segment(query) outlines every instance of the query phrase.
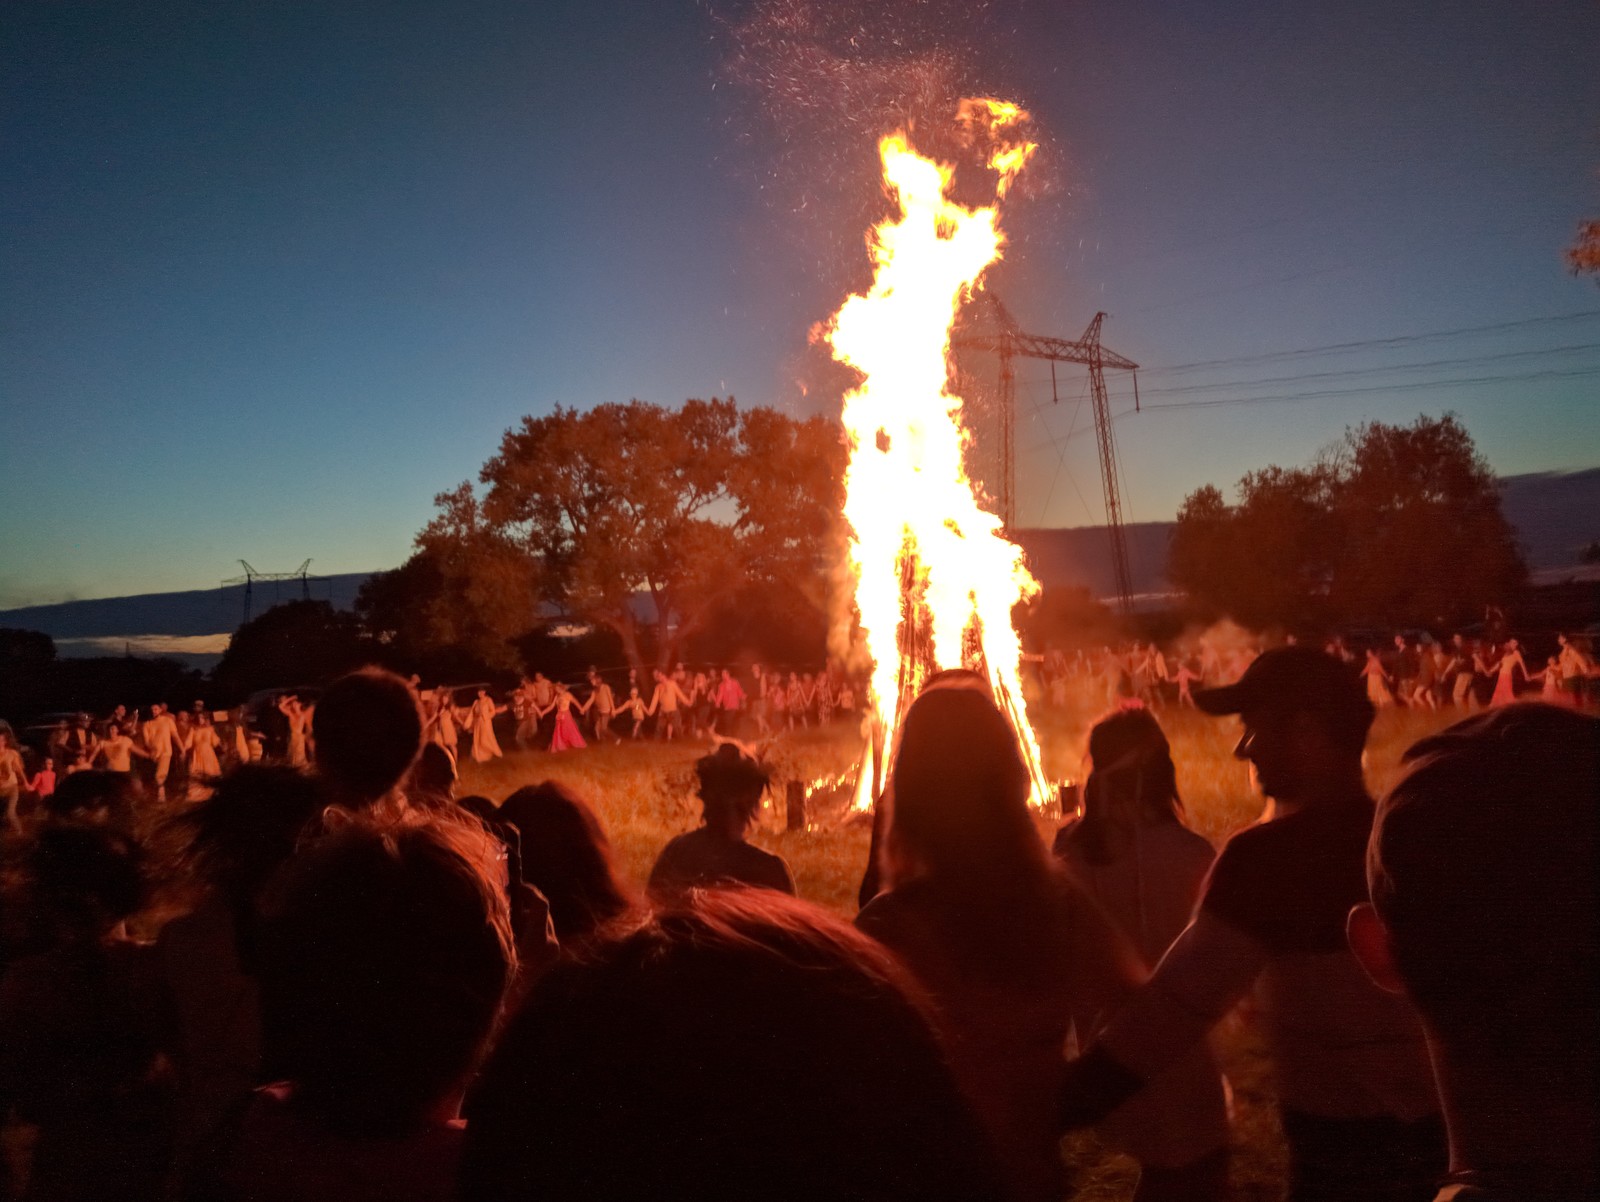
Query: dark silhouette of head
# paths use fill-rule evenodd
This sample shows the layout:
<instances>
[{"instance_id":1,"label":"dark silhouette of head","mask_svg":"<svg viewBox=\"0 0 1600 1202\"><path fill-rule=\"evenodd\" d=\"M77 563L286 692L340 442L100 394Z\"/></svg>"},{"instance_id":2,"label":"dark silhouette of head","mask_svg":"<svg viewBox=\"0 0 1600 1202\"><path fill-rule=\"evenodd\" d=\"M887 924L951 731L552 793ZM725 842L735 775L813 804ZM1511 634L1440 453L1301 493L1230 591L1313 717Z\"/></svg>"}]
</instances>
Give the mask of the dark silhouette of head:
<instances>
[{"instance_id":1,"label":"dark silhouette of head","mask_svg":"<svg viewBox=\"0 0 1600 1202\"><path fill-rule=\"evenodd\" d=\"M1176 782L1176 773L1167 738L1155 716L1141 703L1129 701L1095 723L1090 732L1088 744L1092 769L1083 789L1083 816L1066 831L1069 842L1091 863L1105 864L1120 857L1136 826L1182 822L1183 809Z\"/></svg>"},{"instance_id":2,"label":"dark silhouette of head","mask_svg":"<svg viewBox=\"0 0 1600 1202\"><path fill-rule=\"evenodd\" d=\"M1600 1045L1600 867L1596 854L1596 800L1600 795L1600 719L1545 704L1520 704L1492 710L1418 742L1406 753L1407 772L1379 805L1369 844L1367 872L1372 904L1351 911L1348 930L1351 947L1378 984L1407 995L1424 1022L1450 1136L1452 1169L1506 1178L1497 1197L1593 1198L1600 1188L1595 1152L1600 1143L1596 1047Z\"/></svg>"},{"instance_id":3,"label":"dark silhouette of head","mask_svg":"<svg viewBox=\"0 0 1600 1202\"><path fill-rule=\"evenodd\" d=\"M91 943L106 935L117 923L141 909L145 895L141 851L137 843L120 831L104 826L57 823L39 829L28 850L24 868L26 891L36 920L52 942Z\"/></svg>"},{"instance_id":4,"label":"dark silhouette of head","mask_svg":"<svg viewBox=\"0 0 1600 1202\"><path fill-rule=\"evenodd\" d=\"M1361 789L1361 757L1375 712L1358 675L1343 661L1311 647L1289 646L1270 649L1255 659L1235 684L1194 692L1197 708L1214 715L1238 714L1246 731L1235 751L1236 757L1250 762L1262 792L1281 801L1301 802L1348 794Z\"/></svg>"},{"instance_id":5,"label":"dark silhouette of head","mask_svg":"<svg viewBox=\"0 0 1600 1202\"><path fill-rule=\"evenodd\" d=\"M987 692L963 675L941 677L916 698L904 717L892 770L888 850L890 883L899 884L911 876L924 875L947 881L986 882L1048 865L1028 807L1030 780L1013 729Z\"/></svg>"},{"instance_id":6,"label":"dark silhouette of head","mask_svg":"<svg viewBox=\"0 0 1600 1202\"><path fill-rule=\"evenodd\" d=\"M386 670L370 667L348 674L331 685L316 706L313 719L317 766L338 803L355 807L373 803L389 794L405 777L422 746L422 719L415 696L402 678Z\"/></svg>"},{"instance_id":7,"label":"dark silhouette of head","mask_svg":"<svg viewBox=\"0 0 1600 1202\"><path fill-rule=\"evenodd\" d=\"M682 906L646 916L543 977L498 1044L470 1104L462 1196L472 1202L548 1197L594 1202L657 1197L743 1202L748 1199L973 1199L999 1196L982 1136L956 1088L915 988L886 951L835 917L769 890L692 893Z\"/></svg>"},{"instance_id":8,"label":"dark silhouette of head","mask_svg":"<svg viewBox=\"0 0 1600 1202\"><path fill-rule=\"evenodd\" d=\"M549 781L517 790L501 805L497 817L515 827L519 836L523 880L540 890L548 901L558 941L565 947L592 934L596 929L628 912L632 903L613 866L608 838L597 816L581 798L560 784Z\"/></svg>"},{"instance_id":9,"label":"dark silhouette of head","mask_svg":"<svg viewBox=\"0 0 1600 1202\"><path fill-rule=\"evenodd\" d=\"M408 799L414 803L448 805L453 803L457 779L456 763L451 755L438 743L426 742L423 746L410 772L405 788Z\"/></svg>"},{"instance_id":10,"label":"dark silhouette of head","mask_svg":"<svg viewBox=\"0 0 1600 1202\"><path fill-rule=\"evenodd\" d=\"M129 773L97 769L86 769L63 776L52 794L45 801L46 812L51 819L83 823L106 824L124 830L132 829L134 812L141 790L136 778Z\"/></svg>"},{"instance_id":11,"label":"dark silhouette of head","mask_svg":"<svg viewBox=\"0 0 1600 1202\"><path fill-rule=\"evenodd\" d=\"M307 827L321 812L327 801L319 781L293 768L278 765L244 764L230 771L217 782L210 796L172 818L169 824L181 843L180 857L193 879L222 895L241 916L249 914L272 875L290 858Z\"/></svg>"},{"instance_id":12,"label":"dark silhouette of head","mask_svg":"<svg viewBox=\"0 0 1600 1202\"><path fill-rule=\"evenodd\" d=\"M1596 802L1600 795L1600 719L1550 705L1525 704L1489 711L1416 743L1404 756L1409 769L1379 805L1369 848L1368 873L1373 905L1388 935L1389 950L1410 997L1440 1041L1479 1056L1534 1045L1560 1057L1562 1077L1581 1062L1593 1082L1597 1014L1600 1010L1600 900L1597 896Z\"/></svg>"},{"instance_id":13,"label":"dark silhouette of head","mask_svg":"<svg viewBox=\"0 0 1600 1202\"><path fill-rule=\"evenodd\" d=\"M323 837L297 853L277 877L264 900L260 973L264 1063L273 1075L293 1082L295 1103L319 1125L348 1135L395 1135L413 1129L447 1105L477 1062L516 963L499 845L478 823L443 812L377 808L360 811L329 810Z\"/></svg>"},{"instance_id":14,"label":"dark silhouette of head","mask_svg":"<svg viewBox=\"0 0 1600 1202\"><path fill-rule=\"evenodd\" d=\"M705 824L715 830L731 834L742 834L753 822L763 796L770 784L770 770L762 763L742 750L736 743L722 743L714 752L699 759L695 765Z\"/></svg>"}]
</instances>

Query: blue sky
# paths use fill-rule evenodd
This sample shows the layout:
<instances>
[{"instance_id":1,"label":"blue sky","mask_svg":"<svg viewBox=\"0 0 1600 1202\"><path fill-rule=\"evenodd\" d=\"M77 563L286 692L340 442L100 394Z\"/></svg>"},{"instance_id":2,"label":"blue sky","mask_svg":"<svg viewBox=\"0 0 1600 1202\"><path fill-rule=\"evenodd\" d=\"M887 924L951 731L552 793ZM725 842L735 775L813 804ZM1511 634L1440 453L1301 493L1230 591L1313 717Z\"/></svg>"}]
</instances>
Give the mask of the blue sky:
<instances>
[{"instance_id":1,"label":"blue sky","mask_svg":"<svg viewBox=\"0 0 1600 1202\"><path fill-rule=\"evenodd\" d=\"M789 145L781 123L751 119L760 88L730 82L729 7L692 3L486 3L11 5L1 38L0 244L0 605L215 585L241 556L262 570L349 571L397 565L439 491L471 476L518 417L562 404L717 395L812 412L796 381L809 330L858 281L860 228L820 220L794 182L810 171L832 183L876 133L861 127L850 146ZM1600 333L1600 287L1568 275L1559 255L1583 216L1600 216L1600 11L1590 4L1012 3L980 11L974 77L1031 108L1046 139L1046 181L1004 217L1014 242L993 283L1028 329L1073 337L1103 308L1107 344L1140 362L1143 399L1168 405L1343 391L1349 395L1145 411L1117 422L1128 517L1168 519L1188 490L1273 462L1303 462L1352 423L1456 410L1503 474L1600 464ZM1078 526L1101 518L1082 373L1061 371L1054 405L1044 364L1022 367L1019 522ZM1252 363L1276 352L1488 326L1496 331ZM1113 408L1132 404L1126 381L1114 380Z\"/></svg>"}]
</instances>

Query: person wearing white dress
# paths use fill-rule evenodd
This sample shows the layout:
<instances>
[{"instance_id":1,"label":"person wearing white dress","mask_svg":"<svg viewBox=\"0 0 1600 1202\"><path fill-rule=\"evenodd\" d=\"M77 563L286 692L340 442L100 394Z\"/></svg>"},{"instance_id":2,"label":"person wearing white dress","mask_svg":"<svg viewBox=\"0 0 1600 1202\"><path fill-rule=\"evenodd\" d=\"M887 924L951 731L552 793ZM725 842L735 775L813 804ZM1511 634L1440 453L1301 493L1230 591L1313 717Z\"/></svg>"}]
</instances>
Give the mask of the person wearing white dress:
<instances>
[{"instance_id":1,"label":"person wearing white dress","mask_svg":"<svg viewBox=\"0 0 1600 1202\"><path fill-rule=\"evenodd\" d=\"M472 737L471 755L474 761L481 763L499 757L503 754L494 732L493 721L496 714L506 712L507 706L497 705L485 689L480 688L469 712L470 730Z\"/></svg>"},{"instance_id":2,"label":"person wearing white dress","mask_svg":"<svg viewBox=\"0 0 1600 1202\"><path fill-rule=\"evenodd\" d=\"M186 747L190 797L206 796L211 784L222 774L218 753L221 741L208 715L203 713L196 716L195 721L187 737Z\"/></svg>"}]
</instances>

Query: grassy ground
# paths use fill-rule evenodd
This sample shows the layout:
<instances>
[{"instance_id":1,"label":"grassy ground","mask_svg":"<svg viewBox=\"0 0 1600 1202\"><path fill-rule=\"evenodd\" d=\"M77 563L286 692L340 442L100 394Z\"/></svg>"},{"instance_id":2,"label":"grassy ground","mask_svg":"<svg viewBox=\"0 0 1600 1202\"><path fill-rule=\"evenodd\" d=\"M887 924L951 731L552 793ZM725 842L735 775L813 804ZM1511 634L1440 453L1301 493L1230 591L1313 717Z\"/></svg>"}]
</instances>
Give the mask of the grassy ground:
<instances>
[{"instance_id":1,"label":"grassy ground","mask_svg":"<svg viewBox=\"0 0 1600 1202\"><path fill-rule=\"evenodd\" d=\"M706 745L681 744L634 744L558 754L516 753L486 765L465 764L460 792L481 794L499 802L520 786L552 778L576 790L595 807L608 829L621 870L638 887L667 839L698 824L698 805L693 796L692 763ZM783 735L770 750L778 785L753 840L788 860L802 896L851 918L869 843L865 825L842 821L839 809L823 812L807 831L784 831L783 785L791 780L811 782L849 772L860 749L854 733L842 727ZM1270 1067L1247 1008L1224 1023L1215 1039L1235 1100L1234 1190L1240 1200L1266 1202L1282 1197L1286 1159L1275 1115ZM1161 717L1170 739L1191 824L1216 844L1260 815L1263 803L1251 787L1246 766L1230 756L1238 734L1236 723L1184 711L1166 711ZM1377 796L1396 778L1401 754L1412 742L1461 716L1456 712L1388 710L1380 714L1368 748L1368 781ZM1078 1178L1078 1198L1110 1201L1132 1195L1137 1171L1131 1162L1100 1146L1092 1135L1069 1140L1067 1151ZM1087 727L1100 708L1089 701L1043 718L1039 727L1046 768L1052 779L1078 779Z\"/></svg>"}]
</instances>

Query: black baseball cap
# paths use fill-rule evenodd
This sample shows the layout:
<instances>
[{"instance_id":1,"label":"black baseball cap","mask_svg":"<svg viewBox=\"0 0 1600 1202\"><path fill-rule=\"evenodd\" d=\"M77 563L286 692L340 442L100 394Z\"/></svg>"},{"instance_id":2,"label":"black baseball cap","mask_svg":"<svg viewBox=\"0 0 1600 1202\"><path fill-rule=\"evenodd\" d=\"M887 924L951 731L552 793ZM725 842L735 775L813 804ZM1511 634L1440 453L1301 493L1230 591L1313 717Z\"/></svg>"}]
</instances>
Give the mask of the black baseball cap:
<instances>
[{"instance_id":1,"label":"black baseball cap","mask_svg":"<svg viewBox=\"0 0 1600 1202\"><path fill-rule=\"evenodd\" d=\"M1296 645L1271 649L1258 656L1235 684L1194 691L1193 698L1197 707L1208 714L1219 715L1253 712L1286 712L1313 711L1343 724L1360 724L1363 735L1373 719L1374 709L1355 670L1344 662L1317 649Z\"/></svg>"}]
</instances>

